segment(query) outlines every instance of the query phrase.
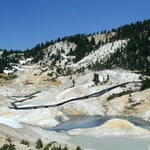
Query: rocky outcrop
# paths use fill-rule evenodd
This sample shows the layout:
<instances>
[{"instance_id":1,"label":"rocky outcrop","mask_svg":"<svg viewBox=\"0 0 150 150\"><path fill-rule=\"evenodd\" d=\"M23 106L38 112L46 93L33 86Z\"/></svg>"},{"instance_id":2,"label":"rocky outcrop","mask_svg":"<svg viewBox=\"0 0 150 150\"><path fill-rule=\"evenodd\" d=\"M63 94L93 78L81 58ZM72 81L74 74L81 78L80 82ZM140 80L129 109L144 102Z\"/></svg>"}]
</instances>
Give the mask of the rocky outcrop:
<instances>
[{"instance_id":1,"label":"rocky outcrop","mask_svg":"<svg viewBox=\"0 0 150 150\"><path fill-rule=\"evenodd\" d=\"M120 115L125 116L123 115L130 116L128 115L142 117L144 119L148 121L150 121L150 112L149 114L150 106L150 89L145 89L147 90L132 93L121 97L115 98L111 100L107 103L106 104L107 110L106 114L109 115Z\"/></svg>"},{"instance_id":2,"label":"rocky outcrop","mask_svg":"<svg viewBox=\"0 0 150 150\"><path fill-rule=\"evenodd\" d=\"M107 121L102 125L98 127L91 128L85 129L75 129L68 132L69 134L74 135L85 135L98 137L107 136L113 136L111 135L119 136L123 136L128 135L128 136L130 135L135 136L139 135L137 136L146 135L150 135L150 131L147 130L136 126L132 123L126 120L120 119L112 119Z\"/></svg>"}]
</instances>

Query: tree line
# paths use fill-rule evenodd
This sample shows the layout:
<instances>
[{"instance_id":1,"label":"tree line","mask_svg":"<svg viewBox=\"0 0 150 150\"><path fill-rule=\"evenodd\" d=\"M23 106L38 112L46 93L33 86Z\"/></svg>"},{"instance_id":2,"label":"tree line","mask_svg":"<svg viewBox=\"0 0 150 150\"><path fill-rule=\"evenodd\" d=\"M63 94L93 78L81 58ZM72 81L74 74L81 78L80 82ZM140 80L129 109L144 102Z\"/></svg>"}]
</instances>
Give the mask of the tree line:
<instances>
[{"instance_id":1,"label":"tree line","mask_svg":"<svg viewBox=\"0 0 150 150\"><path fill-rule=\"evenodd\" d=\"M25 58L33 57L33 63L35 63L44 58L44 54L43 49L45 49L49 46L61 41L66 41L75 43L77 45L75 49L76 50L70 50L69 54L67 55L75 56L75 60L73 61L77 62L87 55L92 51L98 48L102 45L108 42L111 42L122 39L129 39L129 41L126 47L125 48L117 49L117 51L108 58L105 61L105 63L99 62L97 61L96 63L89 66L89 69L96 70L98 70L106 68L121 67L126 69L137 70L141 71L142 73L150 75L150 64L149 66L150 58L150 20L146 20L142 21L139 21L135 23L130 23L132 24L122 26L116 29L112 29L111 31L107 31L105 30L100 32L101 34L106 34L106 35L111 32L115 32L116 34L104 42L105 41L100 41L96 44L95 40L94 35L99 33L99 32L95 33L91 34L78 34L61 38L59 38L55 40L47 41L44 43L38 44L34 47L33 48L22 51L18 50L13 51L12 49L11 51L5 50L0 50L4 52L0 55L0 72L2 72L5 67L9 68L11 67L10 63L17 63L22 56ZM91 39L87 38L91 35Z\"/></svg>"},{"instance_id":2,"label":"tree line","mask_svg":"<svg viewBox=\"0 0 150 150\"><path fill-rule=\"evenodd\" d=\"M104 63L102 62L97 61L95 64L89 65L89 68L95 70L107 69L111 68L120 67L126 69L135 70L139 71L144 74L150 75L150 20L146 20L142 22L139 22L139 21L134 24L127 25L120 27L114 31L117 33L111 39L111 41L117 41L115 40L125 39L129 40L126 47L123 48L123 47L117 49L115 53L114 53L109 57L104 60Z\"/></svg>"}]
</instances>

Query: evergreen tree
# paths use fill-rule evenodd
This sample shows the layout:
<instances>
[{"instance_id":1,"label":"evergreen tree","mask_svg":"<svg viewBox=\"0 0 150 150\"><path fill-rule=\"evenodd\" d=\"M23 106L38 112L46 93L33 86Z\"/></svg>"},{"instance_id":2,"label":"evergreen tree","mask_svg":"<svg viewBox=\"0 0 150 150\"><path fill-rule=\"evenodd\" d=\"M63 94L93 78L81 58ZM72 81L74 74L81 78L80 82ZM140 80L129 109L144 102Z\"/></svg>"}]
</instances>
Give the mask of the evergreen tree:
<instances>
[{"instance_id":1,"label":"evergreen tree","mask_svg":"<svg viewBox=\"0 0 150 150\"><path fill-rule=\"evenodd\" d=\"M39 149L43 147L43 143L41 139L38 139L36 142L36 148Z\"/></svg>"}]
</instances>

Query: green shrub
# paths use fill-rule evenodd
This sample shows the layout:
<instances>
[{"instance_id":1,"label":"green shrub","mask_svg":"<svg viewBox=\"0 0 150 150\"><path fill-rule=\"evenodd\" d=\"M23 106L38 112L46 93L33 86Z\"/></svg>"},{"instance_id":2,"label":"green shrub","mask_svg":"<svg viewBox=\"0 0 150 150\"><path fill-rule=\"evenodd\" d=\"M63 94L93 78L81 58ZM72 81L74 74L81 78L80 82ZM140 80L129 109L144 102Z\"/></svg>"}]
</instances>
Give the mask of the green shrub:
<instances>
[{"instance_id":1,"label":"green shrub","mask_svg":"<svg viewBox=\"0 0 150 150\"><path fill-rule=\"evenodd\" d=\"M23 139L23 141L22 139L20 143L25 145L29 146L29 142Z\"/></svg>"},{"instance_id":2,"label":"green shrub","mask_svg":"<svg viewBox=\"0 0 150 150\"><path fill-rule=\"evenodd\" d=\"M150 88L150 79L146 78L148 79L142 81L141 91L146 89L149 88Z\"/></svg>"},{"instance_id":3,"label":"green shrub","mask_svg":"<svg viewBox=\"0 0 150 150\"><path fill-rule=\"evenodd\" d=\"M9 150L10 145L8 144L4 144L0 149L1 150Z\"/></svg>"},{"instance_id":4,"label":"green shrub","mask_svg":"<svg viewBox=\"0 0 150 150\"><path fill-rule=\"evenodd\" d=\"M41 139L38 139L36 142L36 148L39 149L43 147L43 143Z\"/></svg>"},{"instance_id":5,"label":"green shrub","mask_svg":"<svg viewBox=\"0 0 150 150\"><path fill-rule=\"evenodd\" d=\"M49 143L44 147L44 150L50 150L48 149L54 145L54 144L58 144L54 141Z\"/></svg>"},{"instance_id":6,"label":"green shrub","mask_svg":"<svg viewBox=\"0 0 150 150\"><path fill-rule=\"evenodd\" d=\"M62 148L61 144L59 144L54 141L49 143L44 147L44 150L68 150L68 147L67 146L63 147Z\"/></svg>"},{"instance_id":7,"label":"green shrub","mask_svg":"<svg viewBox=\"0 0 150 150\"><path fill-rule=\"evenodd\" d=\"M0 149L1 150L16 150L14 143L13 145L10 138L9 138L5 140L9 143L8 144L4 144Z\"/></svg>"},{"instance_id":8,"label":"green shrub","mask_svg":"<svg viewBox=\"0 0 150 150\"><path fill-rule=\"evenodd\" d=\"M121 97L121 96L133 93L135 91L129 90L128 91L124 91L116 94L113 93L112 95L108 96L107 101L109 101L117 97Z\"/></svg>"},{"instance_id":9,"label":"green shrub","mask_svg":"<svg viewBox=\"0 0 150 150\"><path fill-rule=\"evenodd\" d=\"M77 145L76 150L82 150L79 145L78 147Z\"/></svg>"}]
</instances>

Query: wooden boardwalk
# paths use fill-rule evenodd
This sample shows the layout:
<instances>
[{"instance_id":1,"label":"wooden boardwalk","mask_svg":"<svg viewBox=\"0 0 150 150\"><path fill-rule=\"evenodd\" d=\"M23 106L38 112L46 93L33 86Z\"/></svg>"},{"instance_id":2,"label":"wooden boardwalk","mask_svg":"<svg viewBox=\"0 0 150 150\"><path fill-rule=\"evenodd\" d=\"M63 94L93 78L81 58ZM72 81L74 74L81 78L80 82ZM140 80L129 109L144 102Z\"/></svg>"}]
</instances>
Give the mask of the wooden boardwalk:
<instances>
[{"instance_id":1,"label":"wooden boardwalk","mask_svg":"<svg viewBox=\"0 0 150 150\"><path fill-rule=\"evenodd\" d=\"M133 81L131 82L127 82L120 84L104 89L100 91L96 92L83 96L79 97L66 100L65 101L54 104L44 105L35 106L19 107L18 108L17 103L23 102L27 100L31 99L35 97L35 94L39 93L42 91L38 91L29 95L24 96L24 99L22 100L16 101L11 103L12 106L9 108L14 109L20 110L23 109L33 109L48 108L57 107L74 101L82 100L94 97L98 97L110 91L115 88L123 86L130 83L140 83L143 81ZM16 97L18 96L13 96Z\"/></svg>"}]
</instances>

